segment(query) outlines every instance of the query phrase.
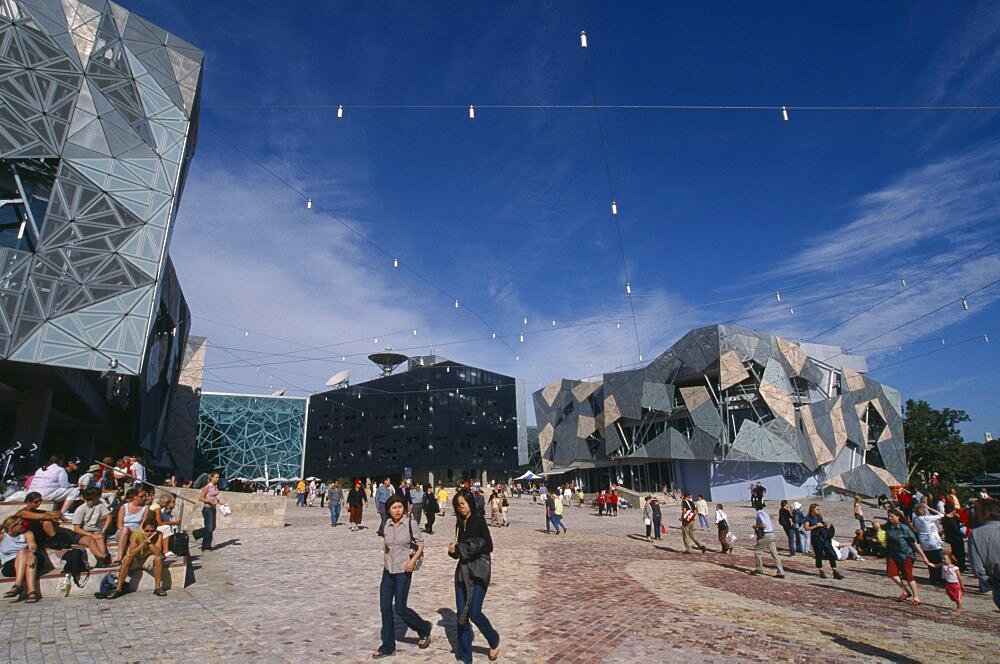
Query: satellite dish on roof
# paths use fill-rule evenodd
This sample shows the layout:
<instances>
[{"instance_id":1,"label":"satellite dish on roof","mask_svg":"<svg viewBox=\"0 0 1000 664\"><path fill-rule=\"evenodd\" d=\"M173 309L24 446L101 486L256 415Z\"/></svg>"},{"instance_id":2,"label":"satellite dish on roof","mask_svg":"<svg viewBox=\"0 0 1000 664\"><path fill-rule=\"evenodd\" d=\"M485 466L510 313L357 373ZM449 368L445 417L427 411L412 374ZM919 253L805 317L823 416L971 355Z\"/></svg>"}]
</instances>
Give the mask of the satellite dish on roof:
<instances>
[{"instance_id":1,"label":"satellite dish on roof","mask_svg":"<svg viewBox=\"0 0 1000 664\"><path fill-rule=\"evenodd\" d=\"M368 356L368 359L381 368L383 377L389 376L395 368L409 359L407 355L393 352L392 347L386 347L384 351L379 353L375 353Z\"/></svg>"},{"instance_id":2,"label":"satellite dish on roof","mask_svg":"<svg viewBox=\"0 0 1000 664\"><path fill-rule=\"evenodd\" d=\"M283 388L281 389L276 390L269 396L274 397L281 397L285 395L286 390Z\"/></svg>"},{"instance_id":3,"label":"satellite dish on roof","mask_svg":"<svg viewBox=\"0 0 1000 664\"><path fill-rule=\"evenodd\" d=\"M325 385L329 387L337 387L342 385L346 385L351 374L351 369L345 369L333 375L331 378L326 381Z\"/></svg>"}]
</instances>

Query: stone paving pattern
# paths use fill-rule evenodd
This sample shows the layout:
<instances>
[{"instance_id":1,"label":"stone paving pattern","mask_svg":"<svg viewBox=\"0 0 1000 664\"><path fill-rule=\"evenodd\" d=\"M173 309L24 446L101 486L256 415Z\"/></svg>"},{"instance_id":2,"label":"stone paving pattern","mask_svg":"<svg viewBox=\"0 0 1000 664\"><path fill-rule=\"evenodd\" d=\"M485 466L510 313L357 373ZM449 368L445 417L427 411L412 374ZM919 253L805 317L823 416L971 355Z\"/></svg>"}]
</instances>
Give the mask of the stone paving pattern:
<instances>
[{"instance_id":1,"label":"stone paving pattern","mask_svg":"<svg viewBox=\"0 0 1000 664\"><path fill-rule=\"evenodd\" d=\"M714 532L703 533L709 554L683 555L674 504L663 507L669 531L662 543L645 543L640 511L627 509L616 518L598 518L591 508L566 509L567 535L545 535L543 510L526 498L512 500L511 527L492 529L495 545L493 582L487 596L485 611L502 636L501 661L511 662L850 661L1000 661L1000 611L966 578L965 613L955 614L943 590L922 584L922 607L895 603L895 587L884 575L884 561L841 562L845 581L818 579L811 557L789 557L780 543L786 580L751 576L751 508L728 505L731 526L738 537L735 554L720 555ZM378 644L379 620L377 589L382 565L375 510L366 509L364 530L351 533L346 525L331 529L325 508L296 508L290 499L286 512L287 527L218 532L217 550L194 559L197 583L159 599L146 590L111 601L94 600L97 578L67 598L48 596L36 605L0 603L0 662L365 662ZM454 530L454 517L439 518L422 569L415 574L409 604L435 625L430 649L417 650L415 633L399 634L397 655L416 662L451 662L455 631L453 562L445 553ZM824 511L843 532L854 532L849 503L824 502ZM476 661L486 661L486 644L478 634L474 645ZM917 577L926 579L926 568L918 566Z\"/></svg>"}]
</instances>

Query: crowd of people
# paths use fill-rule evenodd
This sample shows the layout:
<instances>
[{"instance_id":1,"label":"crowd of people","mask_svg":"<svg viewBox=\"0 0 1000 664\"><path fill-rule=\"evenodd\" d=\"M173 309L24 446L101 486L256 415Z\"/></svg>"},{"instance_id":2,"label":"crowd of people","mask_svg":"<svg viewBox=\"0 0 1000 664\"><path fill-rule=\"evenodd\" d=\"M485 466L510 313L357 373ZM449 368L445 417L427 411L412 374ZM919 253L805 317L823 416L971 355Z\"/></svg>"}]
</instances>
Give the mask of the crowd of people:
<instances>
[{"instance_id":1,"label":"crowd of people","mask_svg":"<svg viewBox=\"0 0 1000 664\"><path fill-rule=\"evenodd\" d=\"M146 469L140 457L105 458L103 462L91 464L82 473L80 458L64 460L60 455L53 455L24 481L24 488L10 491L4 501L24 504L15 513L3 521L0 554L3 576L14 579L12 588L4 595L16 602L35 603L41 599L38 578L56 569L48 551L60 551L65 573L76 581L91 569L87 553L94 558L93 569L108 569L107 578L112 587L94 594L100 599L114 599L127 592L126 584L130 576L148 565L154 579L154 595L166 596L162 576L164 559L177 555L187 555L187 534L182 532L177 507L178 496L168 491L158 491L147 479ZM206 474L197 503L202 507L204 526L194 532L195 538L202 538L202 551L211 551L217 509L222 505L219 495L219 473ZM43 510L42 504L54 503L57 509Z\"/></svg>"}]
</instances>

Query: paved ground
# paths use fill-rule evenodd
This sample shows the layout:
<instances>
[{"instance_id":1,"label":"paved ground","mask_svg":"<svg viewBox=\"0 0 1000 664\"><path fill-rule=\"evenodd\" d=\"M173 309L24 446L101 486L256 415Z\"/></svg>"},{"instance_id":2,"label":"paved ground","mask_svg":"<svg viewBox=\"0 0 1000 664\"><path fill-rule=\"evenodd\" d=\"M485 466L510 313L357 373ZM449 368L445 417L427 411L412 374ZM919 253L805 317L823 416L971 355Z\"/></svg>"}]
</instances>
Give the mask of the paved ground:
<instances>
[{"instance_id":1,"label":"paved ground","mask_svg":"<svg viewBox=\"0 0 1000 664\"><path fill-rule=\"evenodd\" d=\"M670 531L662 546L644 542L640 512L624 510L618 518L599 518L589 509L567 509L568 536L544 535L542 509L526 498L512 502L512 527L492 530L497 553L485 610L502 636L501 662L635 662L769 660L792 661L1000 661L1000 612L966 580L966 612L956 615L943 591L923 585L923 607L896 604L894 586L884 576L883 561L842 562L845 581L821 580L806 557L783 558L788 579L751 577L750 508L730 506L729 514L738 538L736 554L720 555L714 533L705 536L709 554L683 555L673 507L664 509ZM0 603L0 662L171 662L180 661L365 662L378 642L379 625L377 591L382 556L372 509L365 515L368 528L354 534L345 526L330 529L326 510L289 505L287 528L243 532L218 538L219 549L196 561L197 584L160 599L145 591L112 601L93 600L90 587L67 598L47 597L34 606ZM453 562L445 554L455 520L451 516L439 520L424 564L414 580L409 604L435 625L430 649L419 652L412 632L399 641L397 654L417 662L451 662L455 628ZM848 503L824 503L825 510L843 532L854 531ZM476 636L476 660L486 661L486 643Z\"/></svg>"}]
</instances>

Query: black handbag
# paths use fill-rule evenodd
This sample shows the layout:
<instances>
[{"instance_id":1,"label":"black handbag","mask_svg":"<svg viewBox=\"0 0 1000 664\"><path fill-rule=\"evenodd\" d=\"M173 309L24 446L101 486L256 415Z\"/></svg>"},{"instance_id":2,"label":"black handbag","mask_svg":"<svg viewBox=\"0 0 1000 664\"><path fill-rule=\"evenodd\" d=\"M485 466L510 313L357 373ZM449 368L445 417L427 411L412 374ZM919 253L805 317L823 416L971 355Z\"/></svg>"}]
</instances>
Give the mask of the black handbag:
<instances>
[{"instance_id":1,"label":"black handbag","mask_svg":"<svg viewBox=\"0 0 1000 664\"><path fill-rule=\"evenodd\" d=\"M416 540L413 533L413 521L411 518L408 522L410 537L409 547L412 552L416 552L420 547L419 543ZM421 554L414 563L414 571L419 570L422 565L423 559L424 557L422 552Z\"/></svg>"},{"instance_id":2,"label":"black handbag","mask_svg":"<svg viewBox=\"0 0 1000 664\"><path fill-rule=\"evenodd\" d=\"M188 556L190 543L188 532L180 531L170 536L169 540L168 547L171 552L178 556Z\"/></svg>"}]
</instances>

